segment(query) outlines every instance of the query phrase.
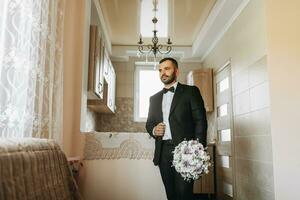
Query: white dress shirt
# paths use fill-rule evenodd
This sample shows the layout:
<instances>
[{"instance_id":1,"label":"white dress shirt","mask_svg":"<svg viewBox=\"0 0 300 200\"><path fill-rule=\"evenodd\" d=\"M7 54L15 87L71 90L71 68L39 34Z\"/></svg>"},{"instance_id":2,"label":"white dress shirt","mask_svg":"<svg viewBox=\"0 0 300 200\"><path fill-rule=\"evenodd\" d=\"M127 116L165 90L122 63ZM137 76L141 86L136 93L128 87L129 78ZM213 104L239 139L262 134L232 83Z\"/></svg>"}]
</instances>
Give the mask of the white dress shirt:
<instances>
[{"instance_id":1,"label":"white dress shirt","mask_svg":"<svg viewBox=\"0 0 300 200\"><path fill-rule=\"evenodd\" d=\"M162 107L163 118L163 122L165 125L165 131L164 135L162 139L165 140L167 140L172 139L172 138L169 121L169 117L171 105L173 98L173 97L175 93L178 82L176 82L170 87L174 87L174 93L169 91L167 93L163 94ZM153 128L153 132L154 134L154 130Z\"/></svg>"}]
</instances>

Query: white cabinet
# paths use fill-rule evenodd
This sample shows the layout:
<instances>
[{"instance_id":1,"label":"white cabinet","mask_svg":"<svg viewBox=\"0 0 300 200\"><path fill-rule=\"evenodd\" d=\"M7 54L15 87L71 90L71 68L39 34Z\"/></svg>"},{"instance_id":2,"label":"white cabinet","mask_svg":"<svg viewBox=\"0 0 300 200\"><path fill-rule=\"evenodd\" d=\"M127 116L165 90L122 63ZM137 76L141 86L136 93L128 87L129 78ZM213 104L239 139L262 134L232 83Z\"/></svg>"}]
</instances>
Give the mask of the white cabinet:
<instances>
[{"instance_id":1,"label":"white cabinet","mask_svg":"<svg viewBox=\"0 0 300 200\"><path fill-rule=\"evenodd\" d=\"M107 105L109 109L113 112L115 112L115 102L116 80L116 75L113 67L111 62L109 62L108 75L108 94L107 96L108 100Z\"/></svg>"},{"instance_id":2,"label":"white cabinet","mask_svg":"<svg viewBox=\"0 0 300 200\"><path fill-rule=\"evenodd\" d=\"M110 59L109 54L104 43L104 35L101 29L100 20L97 11L95 2L92 2L91 7L91 21L90 30L89 53L88 80L87 97L87 106L96 112L101 113L115 113L115 102L116 80L116 74Z\"/></svg>"},{"instance_id":3,"label":"white cabinet","mask_svg":"<svg viewBox=\"0 0 300 200\"><path fill-rule=\"evenodd\" d=\"M115 112L115 104L116 84L116 76L115 71L109 57L105 58L104 59L104 63L108 64L107 65L107 75L104 75L105 74L105 70L103 70L103 74L104 80L103 82L104 84L103 99L88 99L88 107L93 110L99 113L104 113L111 114Z\"/></svg>"}]
</instances>

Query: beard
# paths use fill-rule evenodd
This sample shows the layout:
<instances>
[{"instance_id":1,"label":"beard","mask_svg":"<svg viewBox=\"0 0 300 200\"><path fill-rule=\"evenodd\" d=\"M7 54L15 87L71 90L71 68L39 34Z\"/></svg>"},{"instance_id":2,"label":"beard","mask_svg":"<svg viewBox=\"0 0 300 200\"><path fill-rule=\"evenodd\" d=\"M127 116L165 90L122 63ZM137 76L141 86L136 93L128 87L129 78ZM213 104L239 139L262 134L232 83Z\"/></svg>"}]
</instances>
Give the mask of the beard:
<instances>
[{"instance_id":1,"label":"beard","mask_svg":"<svg viewBox=\"0 0 300 200\"><path fill-rule=\"evenodd\" d=\"M176 72L174 71L170 76L164 75L163 75L160 77L161 81L165 84L169 84L173 82L176 78Z\"/></svg>"}]
</instances>

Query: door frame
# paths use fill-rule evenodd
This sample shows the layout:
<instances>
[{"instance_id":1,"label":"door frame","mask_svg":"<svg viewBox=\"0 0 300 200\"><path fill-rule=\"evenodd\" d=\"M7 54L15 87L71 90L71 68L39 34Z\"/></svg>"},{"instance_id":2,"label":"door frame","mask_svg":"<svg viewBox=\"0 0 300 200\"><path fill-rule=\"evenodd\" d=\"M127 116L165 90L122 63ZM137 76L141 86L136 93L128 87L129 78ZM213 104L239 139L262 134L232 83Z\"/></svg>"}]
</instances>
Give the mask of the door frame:
<instances>
[{"instance_id":1,"label":"door frame","mask_svg":"<svg viewBox=\"0 0 300 200\"><path fill-rule=\"evenodd\" d=\"M216 129L215 130L215 141L217 146L219 138L217 123L218 123L217 119L218 115L217 100L217 95L216 78L217 74L218 74L228 67L229 73L229 86L231 90L230 95L230 97L231 109L227 111L230 112L231 117L230 121L231 133L231 152L232 160L231 158L232 170L232 181L233 195L233 199L235 200L237 196L236 185L236 162L235 155L236 157L235 148L234 127L234 115L233 111L234 107L233 101L232 74L231 66L232 68L231 62L232 64L231 59L228 59L223 65L215 70L214 70L213 74L214 96L215 96L214 107L215 110L214 117ZM218 187L218 183L217 181L218 177L216 177L216 197L218 197ZM216 173L217 171L217 165L216 167ZM216 157L217 155L217 150L216 152Z\"/></svg>"}]
</instances>

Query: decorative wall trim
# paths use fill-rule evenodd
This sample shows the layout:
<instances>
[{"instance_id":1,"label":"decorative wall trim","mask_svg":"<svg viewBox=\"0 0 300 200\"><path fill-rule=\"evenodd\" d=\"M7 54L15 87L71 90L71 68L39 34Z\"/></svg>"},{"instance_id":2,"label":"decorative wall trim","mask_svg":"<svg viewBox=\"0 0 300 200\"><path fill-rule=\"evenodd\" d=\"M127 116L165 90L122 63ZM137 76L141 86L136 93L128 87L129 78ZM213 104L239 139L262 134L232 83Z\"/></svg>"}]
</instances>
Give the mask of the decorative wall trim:
<instances>
[{"instance_id":1,"label":"decorative wall trim","mask_svg":"<svg viewBox=\"0 0 300 200\"><path fill-rule=\"evenodd\" d=\"M96 132L87 134L84 155L84 160L109 159L135 159L152 160L154 152L154 139L150 138L149 133L127 133L105 132Z\"/></svg>"}]
</instances>

